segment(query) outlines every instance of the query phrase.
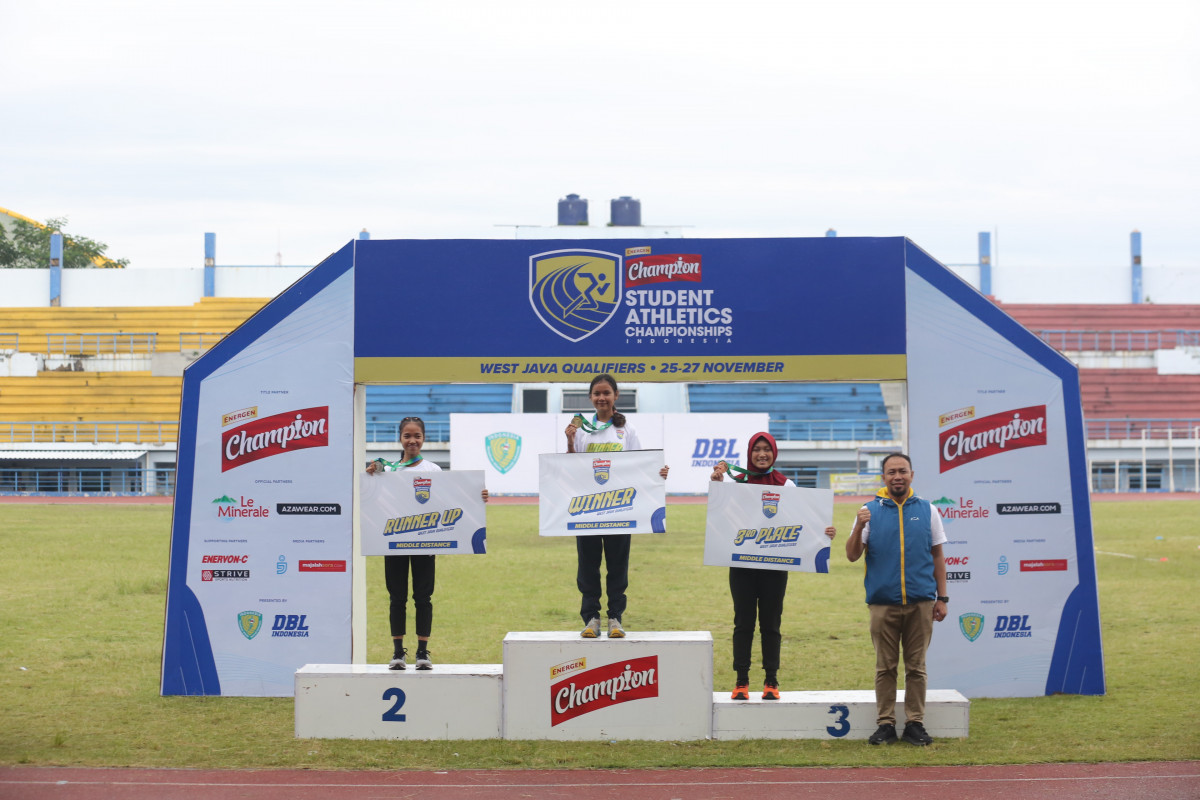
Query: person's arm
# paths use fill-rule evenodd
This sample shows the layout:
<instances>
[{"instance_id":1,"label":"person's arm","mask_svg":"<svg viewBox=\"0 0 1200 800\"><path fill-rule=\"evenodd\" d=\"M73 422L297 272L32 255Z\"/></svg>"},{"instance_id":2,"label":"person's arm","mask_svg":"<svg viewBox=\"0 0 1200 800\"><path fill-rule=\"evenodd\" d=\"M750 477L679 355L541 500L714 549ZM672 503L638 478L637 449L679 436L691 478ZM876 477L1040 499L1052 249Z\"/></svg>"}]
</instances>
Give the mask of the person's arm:
<instances>
[{"instance_id":1,"label":"person's arm","mask_svg":"<svg viewBox=\"0 0 1200 800\"><path fill-rule=\"evenodd\" d=\"M846 543L846 554L849 562L856 562L862 555L867 545L863 542L863 532L869 523L871 515L870 509L864 505L857 513L854 527Z\"/></svg>"},{"instance_id":2,"label":"person's arm","mask_svg":"<svg viewBox=\"0 0 1200 800\"><path fill-rule=\"evenodd\" d=\"M938 598L947 596L947 584L945 564L942 544L938 544L931 547L934 563L934 574ZM936 599L933 608L933 621L940 621L948 615L948 605L940 599Z\"/></svg>"}]
</instances>

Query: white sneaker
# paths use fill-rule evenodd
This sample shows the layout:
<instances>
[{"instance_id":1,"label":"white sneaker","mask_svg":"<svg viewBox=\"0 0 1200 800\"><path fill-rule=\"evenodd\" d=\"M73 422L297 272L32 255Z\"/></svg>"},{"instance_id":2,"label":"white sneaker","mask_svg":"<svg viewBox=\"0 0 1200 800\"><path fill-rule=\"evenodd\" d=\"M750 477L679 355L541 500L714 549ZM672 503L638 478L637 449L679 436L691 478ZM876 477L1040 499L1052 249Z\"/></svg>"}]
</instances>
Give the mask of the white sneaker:
<instances>
[{"instance_id":1,"label":"white sneaker","mask_svg":"<svg viewBox=\"0 0 1200 800\"><path fill-rule=\"evenodd\" d=\"M625 633L620 620L613 618L608 618L608 637L614 639L625 638Z\"/></svg>"},{"instance_id":2,"label":"white sneaker","mask_svg":"<svg viewBox=\"0 0 1200 800\"><path fill-rule=\"evenodd\" d=\"M426 649L418 649L416 656L416 661L415 666L417 670L431 670L433 666L431 659L430 652Z\"/></svg>"},{"instance_id":3,"label":"white sneaker","mask_svg":"<svg viewBox=\"0 0 1200 800\"><path fill-rule=\"evenodd\" d=\"M581 637L591 639L599 638L600 634L600 625L599 618L594 618L589 621L581 632Z\"/></svg>"},{"instance_id":4,"label":"white sneaker","mask_svg":"<svg viewBox=\"0 0 1200 800\"><path fill-rule=\"evenodd\" d=\"M393 658L389 663L388 668L391 670L404 670L407 668L406 659L407 651L406 649L402 649L399 655Z\"/></svg>"}]
</instances>

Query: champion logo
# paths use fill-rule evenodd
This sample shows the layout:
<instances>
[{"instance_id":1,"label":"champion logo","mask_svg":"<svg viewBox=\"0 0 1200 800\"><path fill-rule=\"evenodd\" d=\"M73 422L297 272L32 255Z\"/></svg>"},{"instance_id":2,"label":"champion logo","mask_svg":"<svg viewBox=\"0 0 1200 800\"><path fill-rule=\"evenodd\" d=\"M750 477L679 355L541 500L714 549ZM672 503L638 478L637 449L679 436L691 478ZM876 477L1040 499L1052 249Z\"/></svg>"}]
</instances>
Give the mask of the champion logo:
<instances>
[{"instance_id":1,"label":"champion logo","mask_svg":"<svg viewBox=\"0 0 1200 800\"><path fill-rule=\"evenodd\" d=\"M618 662L582 672L551 685L550 690L552 727L585 714L621 703L658 696L658 663L657 654Z\"/></svg>"},{"instance_id":2,"label":"champion logo","mask_svg":"<svg viewBox=\"0 0 1200 800\"><path fill-rule=\"evenodd\" d=\"M328 405L297 410L258 419L222 433L222 473L248 463L290 451L308 448L329 446L329 410Z\"/></svg>"},{"instance_id":3,"label":"champion logo","mask_svg":"<svg viewBox=\"0 0 1200 800\"><path fill-rule=\"evenodd\" d=\"M1029 447L1047 445L1047 414L1045 405L1037 405L1013 410L976 419L939 434L939 450L940 472L945 472L971 462L1007 451Z\"/></svg>"}]
</instances>

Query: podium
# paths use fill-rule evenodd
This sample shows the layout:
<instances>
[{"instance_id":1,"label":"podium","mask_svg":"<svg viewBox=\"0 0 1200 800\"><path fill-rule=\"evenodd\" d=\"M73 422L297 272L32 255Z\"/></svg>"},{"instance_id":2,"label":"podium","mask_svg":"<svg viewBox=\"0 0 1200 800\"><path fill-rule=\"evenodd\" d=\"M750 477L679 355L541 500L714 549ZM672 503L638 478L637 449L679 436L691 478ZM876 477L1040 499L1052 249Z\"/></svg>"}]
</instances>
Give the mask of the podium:
<instances>
[{"instance_id":1,"label":"podium","mask_svg":"<svg viewBox=\"0 0 1200 800\"><path fill-rule=\"evenodd\" d=\"M461 739L610 740L865 739L876 729L873 690L783 691L779 701L763 701L753 692L749 701L732 701L727 693L713 693L713 644L710 632L628 632L625 639L582 639L576 631L550 632L508 632L503 642L503 664L439 665L428 671L389 671L385 665L309 664L295 672L295 734L297 738L452 740ZM969 730L969 700L955 690L928 690L924 725L934 739L967 737ZM903 730L903 689L897 694L897 728Z\"/></svg>"},{"instance_id":2,"label":"podium","mask_svg":"<svg viewBox=\"0 0 1200 800\"><path fill-rule=\"evenodd\" d=\"M708 631L692 632L627 632L625 639L582 639L577 632L541 632L509 633L504 640L504 738L515 739L595 740L630 739L657 740L691 740L711 737L712 637Z\"/></svg>"}]
</instances>

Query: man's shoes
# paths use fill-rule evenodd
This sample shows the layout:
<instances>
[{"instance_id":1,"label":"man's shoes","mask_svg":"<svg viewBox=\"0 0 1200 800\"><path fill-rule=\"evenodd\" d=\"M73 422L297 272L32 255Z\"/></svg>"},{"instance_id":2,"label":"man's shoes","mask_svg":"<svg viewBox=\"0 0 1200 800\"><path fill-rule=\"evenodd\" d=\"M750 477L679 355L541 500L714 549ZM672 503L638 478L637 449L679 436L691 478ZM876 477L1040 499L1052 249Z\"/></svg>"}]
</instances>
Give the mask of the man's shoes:
<instances>
[{"instance_id":1,"label":"man's shoes","mask_svg":"<svg viewBox=\"0 0 1200 800\"><path fill-rule=\"evenodd\" d=\"M742 701L749 700L749 688L747 684L738 684L735 688L731 695L731 700L740 700Z\"/></svg>"},{"instance_id":2,"label":"man's shoes","mask_svg":"<svg viewBox=\"0 0 1200 800\"><path fill-rule=\"evenodd\" d=\"M877 728L876 732L868 738L868 744L873 745L890 744L896 742L898 739L894 724L882 724Z\"/></svg>"},{"instance_id":3,"label":"man's shoes","mask_svg":"<svg viewBox=\"0 0 1200 800\"><path fill-rule=\"evenodd\" d=\"M625 632L619 619L609 618L608 621L608 638L615 639L625 638Z\"/></svg>"},{"instance_id":4,"label":"man's shoes","mask_svg":"<svg viewBox=\"0 0 1200 800\"><path fill-rule=\"evenodd\" d=\"M926 731L921 721L910 721L906 723L902 737L904 741L916 746L926 746L932 743L933 739Z\"/></svg>"},{"instance_id":5,"label":"man's shoes","mask_svg":"<svg viewBox=\"0 0 1200 800\"><path fill-rule=\"evenodd\" d=\"M762 700L780 700L780 695L777 684L772 683L768 683L764 685L762 696Z\"/></svg>"},{"instance_id":6,"label":"man's shoes","mask_svg":"<svg viewBox=\"0 0 1200 800\"><path fill-rule=\"evenodd\" d=\"M599 638L600 634L600 624L598 618L592 618L586 625L581 632L581 638L592 639Z\"/></svg>"},{"instance_id":7,"label":"man's shoes","mask_svg":"<svg viewBox=\"0 0 1200 800\"><path fill-rule=\"evenodd\" d=\"M407 649L401 649L399 653L395 655L389 663L388 668L391 670L405 670L407 667L406 661Z\"/></svg>"},{"instance_id":8,"label":"man's shoes","mask_svg":"<svg viewBox=\"0 0 1200 800\"><path fill-rule=\"evenodd\" d=\"M433 666L431 659L430 653L428 649L420 648L416 654L416 662L415 666L417 670L431 670Z\"/></svg>"}]
</instances>

